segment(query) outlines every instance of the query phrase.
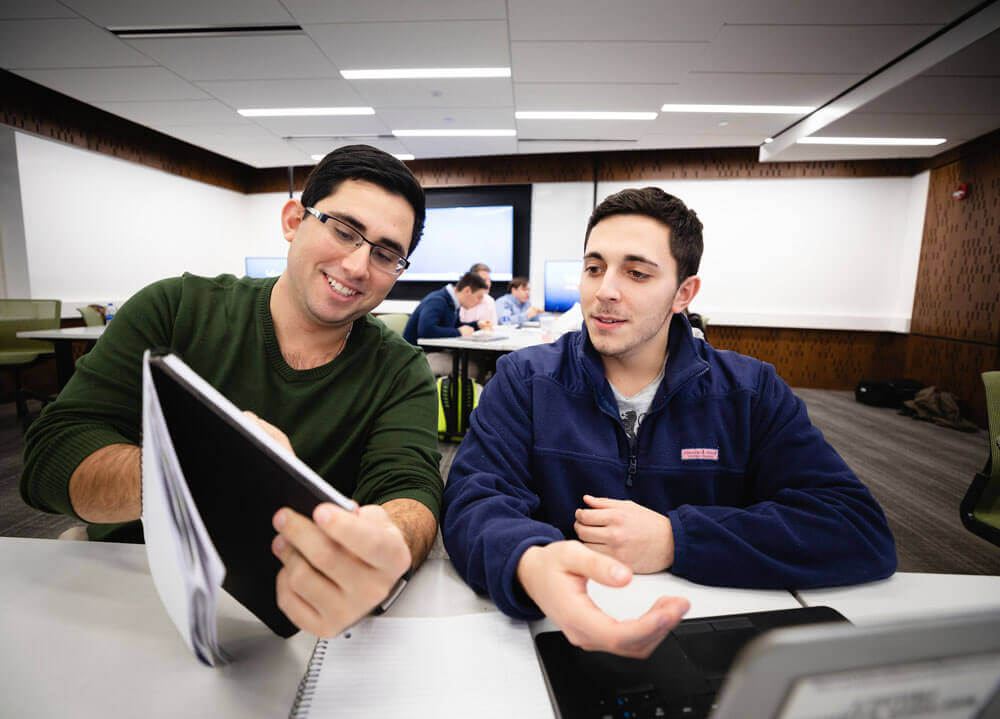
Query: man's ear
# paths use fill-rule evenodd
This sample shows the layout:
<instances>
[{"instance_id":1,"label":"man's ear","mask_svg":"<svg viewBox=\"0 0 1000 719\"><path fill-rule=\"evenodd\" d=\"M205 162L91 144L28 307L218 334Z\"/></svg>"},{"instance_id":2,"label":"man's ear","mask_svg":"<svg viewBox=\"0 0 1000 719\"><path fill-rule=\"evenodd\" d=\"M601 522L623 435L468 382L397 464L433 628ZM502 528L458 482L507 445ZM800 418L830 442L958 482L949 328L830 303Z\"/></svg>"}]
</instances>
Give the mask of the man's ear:
<instances>
[{"instance_id":1,"label":"man's ear","mask_svg":"<svg viewBox=\"0 0 1000 719\"><path fill-rule=\"evenodd\" d=\"M295 235L305 213L305 209L299 200L293 199L289 199L282 208L281 215L281 222L283 235L286 241L291 242Z\"/></svg>"},{"instance_id":2,"label":"man's ear","mask_svg":"<svg viewBox=\"0 0 1000 719\"><path fill-rule=\"evenodd\" d=\"M700 277L694 275L686 278L676 291L672 305L672 312L676 314L681 312L688 307L698 293L701 285Z\"/></svg>"}]
</instances>

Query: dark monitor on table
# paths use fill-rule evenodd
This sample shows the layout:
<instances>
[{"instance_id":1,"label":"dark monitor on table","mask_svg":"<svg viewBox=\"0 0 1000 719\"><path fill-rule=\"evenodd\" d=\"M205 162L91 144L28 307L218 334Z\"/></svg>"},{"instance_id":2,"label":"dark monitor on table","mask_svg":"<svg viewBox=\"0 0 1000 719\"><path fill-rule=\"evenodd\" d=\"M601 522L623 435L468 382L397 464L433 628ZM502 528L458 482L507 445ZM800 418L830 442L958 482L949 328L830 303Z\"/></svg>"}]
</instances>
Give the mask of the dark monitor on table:
<instances>
[{"instance_id":1,"label":"dark monitor on table","mask_svg":"<svg viewBox=\"0 0 1000 719\"><path fill-rule=\"evenodd\" d=\"M556 260L545 262L544 286L545 312L565 312L580 300L579 288L583 267L583 260Z\"/></svg>"},{"instance_id":2,"label":"dark monitor on table","mask_svg":"<svg viewBox=\"0 0 1000 719\"><path fill-rule=\"evenodd\" d=\"M245 257L246 269L246 276L253 278L279 277L284 270L287 262L287 257Z\"/></svg>"}]
</instances>

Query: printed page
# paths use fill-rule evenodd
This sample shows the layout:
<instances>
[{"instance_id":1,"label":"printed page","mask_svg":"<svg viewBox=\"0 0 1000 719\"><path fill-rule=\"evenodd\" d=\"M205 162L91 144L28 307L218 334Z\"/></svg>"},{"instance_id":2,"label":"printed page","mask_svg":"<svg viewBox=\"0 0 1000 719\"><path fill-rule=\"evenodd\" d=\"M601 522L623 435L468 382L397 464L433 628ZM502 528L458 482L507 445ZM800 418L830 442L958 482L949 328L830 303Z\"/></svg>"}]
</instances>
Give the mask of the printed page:
<instances>
[{"instance_id":1,"label":"printed page","mask_svg":"<svg viewBox=\"0 0 1000 719\"><path fill-rule=\"evenodd\" d=\"M554 715L527 623L512 620L497 612L485 612L480 614L427 618L369 618L352 628L348 635L330 639L312 693L302 704L308 706L308 716L363 716L369 719L413 717L503 719L551 719Z\"/></svg>"}]
</instances>

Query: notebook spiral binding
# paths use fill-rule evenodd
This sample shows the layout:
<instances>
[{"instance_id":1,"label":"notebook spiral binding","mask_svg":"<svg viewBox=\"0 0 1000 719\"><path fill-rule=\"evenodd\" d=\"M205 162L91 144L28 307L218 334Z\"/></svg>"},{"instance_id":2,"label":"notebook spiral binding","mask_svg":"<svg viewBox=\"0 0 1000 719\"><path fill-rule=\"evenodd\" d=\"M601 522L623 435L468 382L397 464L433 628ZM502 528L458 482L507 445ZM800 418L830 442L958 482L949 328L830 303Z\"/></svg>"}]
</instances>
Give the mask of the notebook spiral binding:
<instances>
[{"instance_id":1,"label":"notebook spiral binding","mask_svg":"<svg viewBox=\"0 0 1000 719\"><path fill-rule=\"evenodd\" d=\"M293 705L289 715L289 719L304 719L308 716L315 690L318 682L319 674L324 661L328 646L328 639L319 639L314 648L305 672L299 684Z\"/></svg>"}]
</instances>

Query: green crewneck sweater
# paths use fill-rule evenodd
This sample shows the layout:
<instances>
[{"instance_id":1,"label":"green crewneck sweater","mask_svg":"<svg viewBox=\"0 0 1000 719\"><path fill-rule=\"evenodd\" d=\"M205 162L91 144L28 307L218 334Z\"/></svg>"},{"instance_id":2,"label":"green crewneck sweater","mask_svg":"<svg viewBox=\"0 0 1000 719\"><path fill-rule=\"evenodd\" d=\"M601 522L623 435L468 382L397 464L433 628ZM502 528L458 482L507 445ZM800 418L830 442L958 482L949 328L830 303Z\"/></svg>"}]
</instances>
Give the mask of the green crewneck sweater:
<instances>
[{"instance_id":1,"label":"green crewneck sweater","mask_svg":"<svg viewBox=\"0 0 1000 719\"><path fill-rule=\"evenodd\" d=\"M287 433L297 456L344 494L363 504L382 503L395 498L409 498L422 502L438 517L442 490L436 432L438 410L433 377L422 353L369 315L356 321L343 351L330 363L308 370L294 370L282 358L268 306L275 279L238 278L229 275L207 278L187 274L152 284L136 294L120 309L93 350L78 360L76 372L54 403L48 406L27 432L21 493L26 503L41 510L77 516L69 500L69 478L82 460L100 448L115 443L139 444L141 421L141 355L146 348L169 348L241 409L249 410ZM90 537L125 541L142 539L138 521L120 525L90 525Z\"/></svg>"}]
</instances>

